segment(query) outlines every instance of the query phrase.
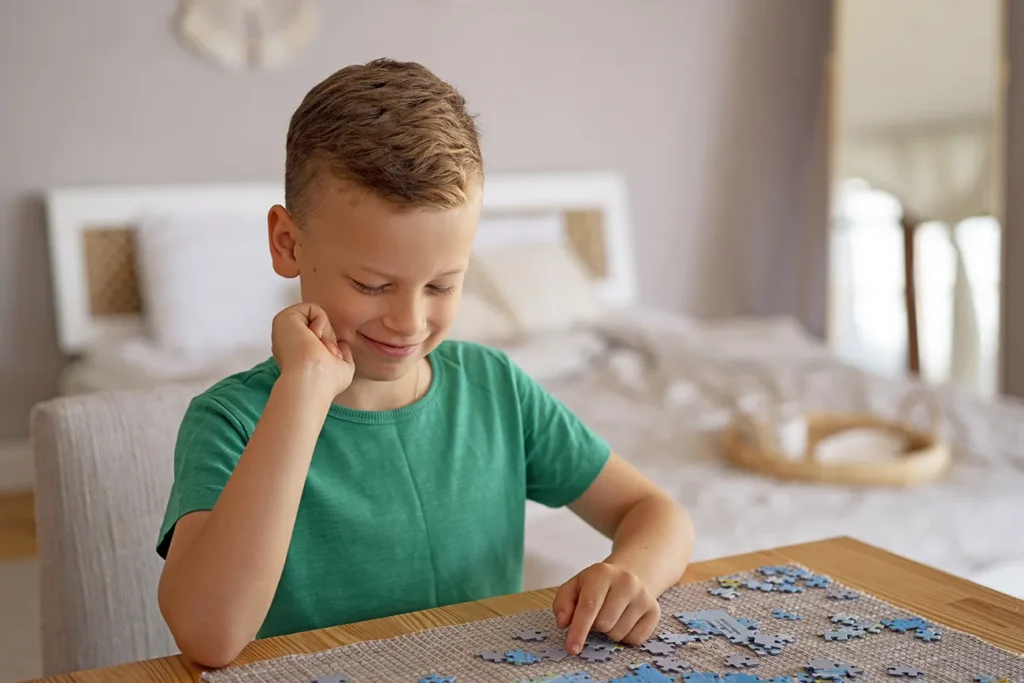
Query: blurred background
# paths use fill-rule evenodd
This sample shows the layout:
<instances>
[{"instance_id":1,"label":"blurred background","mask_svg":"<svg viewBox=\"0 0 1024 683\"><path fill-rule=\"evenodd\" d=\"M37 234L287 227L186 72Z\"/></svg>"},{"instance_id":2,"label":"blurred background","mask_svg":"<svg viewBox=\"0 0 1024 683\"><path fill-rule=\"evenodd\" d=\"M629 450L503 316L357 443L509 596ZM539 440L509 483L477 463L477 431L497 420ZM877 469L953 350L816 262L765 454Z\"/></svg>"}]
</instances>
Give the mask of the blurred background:
<instances>
[{"instance_id":1,"label":"blurred background","mask_svg":"<svg viewBox=\"0 0 1024 683\"><path fill-rule=\"evenodd\" d=\"M537 179L534 186L568 174L599 174L625 193L606 203L602 255L618 271L584 270L632 293L614 300L647 316L592 319L558 308L589 335L579 354L554 356L533 342L552 339L552 328L528 329L520 315L516 335L483 334L468 311L463 336L506 348L625 452L660 477L698 520L699 558L846 533L1023 597L1024 545L1018 530L982 521L1020 519L1024 463L1024 408L1024 313L1011 305L1022 293L1024 203L1012 196L1024 166L1024 89L1010 83L1010 70L1024 68L1024 8L1001 0L392 0L385 2L337 0L0 0L0 416L0 644L0 681L21 680L44 671L40 597L40 524L64 493L43 494L37 473L51 455L29 439L32 407L55 399L217 380L268 355L269 317L263 333L206 351L193 333L186 353L152 331L203 330L210 302L239 311L252 302L234 298L230 257L207 269L202 239L219 232L212 218L178 241L130 244L130 227L152 208L131 203L143 188L189 188L178 208L194 208L226 187L281 184L288 119L307 90L338 68L383 56L420 62L462 91L478 120L488 176ZM718 437L743 401L734 382L710 387L701 367L804 382L789 398L806 409L865 410L882 416L909 387L925 388L951 419L942 443L954 453L948 474L914 493L921 516L935 520L961 505L959 521L932 532L911 519L887 526L884 511L906 510L906 493L776 479L727 466ZM154 259L183 244L174 272L213 277L198 297L194 281L153 283ZM548 537L536 537L537 585L553 582L570 569L544 553ZM763 502L764 529L728 507L752 498ZM796 492L830 511L814 521L803 516ZM267 205L252 205L257 250ZM133 442L153 462L168 463L166 443L150 452ZM672 391L635 390L655 375ZM578 562L596 551L596 541L580 540ZM804 376L810 366L828 369L819 385ZM566 522L565 538L588 539L587 532ZM640 373L639 357L665 361ZM717 481L721 495L692 493ZM620 208L626 221L613 224L606 212ZM151 563L152 544L134 549ZM578 205L560 215L573 226ZM69 449L90 439L65 437Z\"/></svg>"}]
</instances>

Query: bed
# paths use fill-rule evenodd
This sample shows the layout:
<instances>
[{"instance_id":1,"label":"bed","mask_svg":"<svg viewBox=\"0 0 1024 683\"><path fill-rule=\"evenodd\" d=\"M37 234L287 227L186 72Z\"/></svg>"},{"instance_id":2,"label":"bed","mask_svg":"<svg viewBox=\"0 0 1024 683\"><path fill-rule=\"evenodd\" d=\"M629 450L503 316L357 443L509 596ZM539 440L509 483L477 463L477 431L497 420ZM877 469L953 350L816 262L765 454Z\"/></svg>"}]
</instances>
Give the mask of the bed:
<instances>
[{"instance_id":1,"label":"bed","mask_svg":"<svg viewBox=\"0 0 1024 683\"><path fill-rule=\"evenodd\" d=\"M940 482L908 489L869 489L778 481L727 465L720 452L719 434L738 408L785 395L806 409L865 410L891 415L914 383L879 378L851 368L789 318L762 318L709 321L645 307L639 297L627 187L618 173L490 175L485 189L483 214L454 336L500 347L692 512L698 533L694 560L846 534L1024 599L1024 406L1012 399L984 400L951 390L925 387L945 409L944 432L955 447L954 466ZM168 382L213 381L267 357L271 315L298 297L295 282L273 276L265 244L265 211L284 197L277 183L191 186L57 188L47 194L46 201L60 344L70 359L61 384L64 393L146 387ZM568 512L530 504L527 511L526 588L557 584L606 554L610 543Z\"/></svg>"}]
</instances>

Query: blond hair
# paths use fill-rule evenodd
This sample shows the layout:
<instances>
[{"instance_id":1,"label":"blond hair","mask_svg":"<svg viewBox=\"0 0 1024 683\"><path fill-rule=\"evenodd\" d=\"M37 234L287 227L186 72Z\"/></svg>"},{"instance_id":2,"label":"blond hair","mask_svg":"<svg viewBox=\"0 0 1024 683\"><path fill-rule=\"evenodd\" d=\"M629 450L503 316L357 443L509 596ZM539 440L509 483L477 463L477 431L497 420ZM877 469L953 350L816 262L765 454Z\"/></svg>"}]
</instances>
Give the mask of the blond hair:
<instances>
[{"instance_id":1,"label":"blond hair","mask_svg":"<svg viewBox=\"0 0 1024 683\"><path fill-rule=\"evenodd\" d=\"M399 207L453 208L466 202L470 186L484 175L476 122L466 109L466 101L458 91L418 63L381 59L340 69L310 90L291 118L286 139L285 204L298 222L310 207L310 191L326 173L339 180L350 181Z\"/></svg>"}]
</instances>

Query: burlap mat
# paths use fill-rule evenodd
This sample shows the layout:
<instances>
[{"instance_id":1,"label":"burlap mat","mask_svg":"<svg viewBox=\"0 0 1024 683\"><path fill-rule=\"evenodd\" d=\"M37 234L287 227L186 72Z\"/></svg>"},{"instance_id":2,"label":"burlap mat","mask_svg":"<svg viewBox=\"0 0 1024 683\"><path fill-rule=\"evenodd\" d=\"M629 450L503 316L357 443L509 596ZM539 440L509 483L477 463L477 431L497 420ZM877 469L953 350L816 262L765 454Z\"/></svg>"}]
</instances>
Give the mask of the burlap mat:
<instances>
[{"instance_id":1,"label":"burlap mat","mask_svg":"<svg viewBox=\"0 0 1024 683\"><path fill-rule=\"evenodd\" d=\"M827 641L822 634L845 627L831 620L836 615L852 616L865 623L894 619L909 619L917 616L864 593L851 600L829 598L827 588L805 587L804 593L770 592L744 587L737 588L738 597L728 600L707 592L720 587L717 579L672 588L660 598L663 614L654 641L663 633L693 633L673 615L682 611L723 610L733 617L758 621L760 634L790 634L796 638L776 655L760 655L719 635L676 647L671 656L692 666L694 671L719 673L723 682L751 683L789 675L794 683L812 659L826 659L864 669L856 681L899 681L888 674L889 667L906 666L924 671L923 682L973 683L976 676L1007 678L1024 683L1024 657L1002 650L975 637L934 622L932 630L941 633L941 640L929 642L917 637L914 628L900 633L885 627L878 634L868 632L844 641ZM389 682L415 682L431 674L454 677L459 683L524 681L579 671L587 672L593 681L607 681L631 675L630 664L651 663L660 657L630 646L615 651L610 661L595 664L571 655L558 663L547 660L524 666L488 662L477 656L479 652L520 650L535 653L544 648L565 646L565 630L558 630L548 609L454 626L441 627L389 639L363 642L309 655L297 655L203 674L208 683L309 683L327 674L346 674L352 683ZM757 660L757 667L738 669L725 665L729 655L747 655ZM513 637L519 630L535 629L548 634L544 642L524 642ZM759 572L745 572L733 576L764 583L767 576ZM773 619L773 609L801 615L801 620ZM688 681L685 673L668 674L675 681ZM644 683L657 678L625 679ZM688 678L711 683L715 678ZM804 586L807 580L799 578L794 585ZM846 588L833 581L829 588Z\"/></svg>"}]
</instances>

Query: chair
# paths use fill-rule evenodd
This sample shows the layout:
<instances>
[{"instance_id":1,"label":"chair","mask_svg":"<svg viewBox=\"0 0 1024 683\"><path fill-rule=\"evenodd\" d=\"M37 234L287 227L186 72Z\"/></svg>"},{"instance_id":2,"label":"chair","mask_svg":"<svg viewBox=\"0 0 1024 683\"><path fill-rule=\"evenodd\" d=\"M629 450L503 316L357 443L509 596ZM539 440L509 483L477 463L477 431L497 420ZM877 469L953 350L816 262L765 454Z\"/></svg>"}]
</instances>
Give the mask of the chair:
<instances>
[{"instance_id":1,"label":"chair","mask_svg":"<svg viewBox=\"0 0 1024 683\"><path fill-rule=\"evenodd\" d=\"M29 423L36 476L36 519L40 572L43 672L47 676L173 654L178 651L158 609L157 588L162 562L154 549L173 475L173 450L179 423L190 401L204 387L191 385L170 385L153 390L94 393L54 399L34 406Z\"/></svg>"}]
</instances>

